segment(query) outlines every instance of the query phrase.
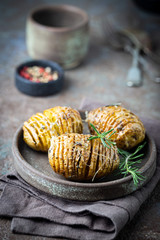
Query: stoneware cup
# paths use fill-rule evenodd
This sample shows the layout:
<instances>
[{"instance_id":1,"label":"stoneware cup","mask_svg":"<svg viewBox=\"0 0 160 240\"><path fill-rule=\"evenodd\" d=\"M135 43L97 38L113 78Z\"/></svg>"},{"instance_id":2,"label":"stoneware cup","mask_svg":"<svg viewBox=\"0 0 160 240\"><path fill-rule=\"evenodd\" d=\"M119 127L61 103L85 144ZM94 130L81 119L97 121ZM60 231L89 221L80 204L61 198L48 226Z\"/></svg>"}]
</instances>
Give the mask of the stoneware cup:
<instances>
[{"instance_id":1,"label":"stoneware cup","mask_svg":"<svg viewBox=\"0 0 160 240\"><path fill-rule=\"evenodd\" d=\"M73 68L79 65L85 57L87 53L89 42L89 26L88 15L82 10L76 7L68 5L53 5L51 6L45 6L32 10L28 17L27 21L26 32L26 41L29 55L35 59L41 59L52 60L58 63L65 69Z\"/></svg>"}]
</instances>

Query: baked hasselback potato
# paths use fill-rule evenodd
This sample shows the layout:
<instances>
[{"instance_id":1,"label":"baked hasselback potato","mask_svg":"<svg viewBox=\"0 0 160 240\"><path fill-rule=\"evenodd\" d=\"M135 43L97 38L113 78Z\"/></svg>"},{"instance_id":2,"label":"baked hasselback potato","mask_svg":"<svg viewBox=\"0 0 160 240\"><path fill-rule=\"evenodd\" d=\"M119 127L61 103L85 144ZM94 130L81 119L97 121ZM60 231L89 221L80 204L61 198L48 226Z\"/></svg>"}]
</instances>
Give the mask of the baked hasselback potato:
<instances>
[{"instance_id":1,"label":"baked hasselback potato","mask_svg":"<svg viewBox=\"0 0 160 240\"><path fill-rule=\"evenodd\" d=\"M93 110L89 112L88 117L87 119L91 134L95 134L94 130L93 129L90 124L91 123L95 126L100 133L106 132L111 129L113 128L116 132L116 133L112 135L111 139L116 142L118 148L121 148L126 150L134 147L145 139L145 129L143 124L137 116L130 111L126 109L121 106L104 106L106 107L101 107Z\"/></svg>"},{"instance_id":2,"label":"baked hasselback potato","mask_svg":"<svg viewBox=\"0 0 160 240\"><path fill-rule=\"evenodd\" d=\"M47 152L49 148L50 144L51 137L54 136L58 136L65 133L71 133L73 132L78 133L82 133L83 131L82 119L78 111L69 107L62 107L58 106L50 109L45 110L43 114L41 113L36 113L38 114L32 116L29 120L24 122L23 130L24 140L32 149L39 151Z\"/></svg>"},{"instance_id":3,"label":"baked hasselback potato","mask_svg":"<svg viewBox=\"0 0 160 240\"><path fill-rule=\"evenodd\" d=\"M41 113L37 113L37 114L32 116L29 120L24 122L23 129L23 138L27 145L28 145L33 149L39 151L47 152L49 148L50 144L51 135L52 135L50 130L51 126L49 119L46 117Z\"/></svg>"},{"instance_id":4,"label":"baked hasselback potato","mask_svg":"<svg viewBox=\"0 0 160 240\"><path fill-rule=\"evenodd\" d=\"M48 117L52 125L52 128L56 130L54 134L54 135L58 136L65 133L82 133L83 131L83 126L81 117L79 112L76 110L69 107L65 107L57 106L58 107L51 108L44 111L43 114L47 117Z\"/></svg>"},{"instance_id":5,"label":"baked hasselback potato","mask_svg":"<svg viewBox=\"0 0 160 240\"><path fill-rule=\"evenodd\" d=\"M115 145L110 148L104 147L100 139L87 140L91 135L87 135L72 133L68 134L64 134L57 137L52 137L51 141L51 145L49 149L48 154L49 162L53 170L57 173L64 176L65 178L80 181L91 180L100 178L110 173L119 166L119 160L117 148Z\"/></svg>"}]
</instances>

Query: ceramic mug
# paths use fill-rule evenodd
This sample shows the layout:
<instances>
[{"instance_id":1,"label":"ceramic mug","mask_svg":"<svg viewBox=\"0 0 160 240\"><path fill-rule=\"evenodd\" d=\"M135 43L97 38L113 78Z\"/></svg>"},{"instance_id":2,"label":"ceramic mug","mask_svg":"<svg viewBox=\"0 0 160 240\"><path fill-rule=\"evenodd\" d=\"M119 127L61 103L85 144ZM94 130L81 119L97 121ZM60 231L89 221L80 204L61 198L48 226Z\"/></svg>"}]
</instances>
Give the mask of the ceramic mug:
<instances>
[{"instance_id":1,"label":"ceramic mug","mask_svg":"<svg viewBox=\"0 0 160 240\"><path fill-rule=\"evenodd\" d=\"M26 32L26 41L28 52L31 57L35 59L43 59L52 60L58 63L65 69L73 68L79 65L87 54L89 42L89 21L88 16L85 11L73 6L69 5L54 5L52 6L45 6L32 10L28 17L27 21Z\"/></svg>"}]
</instances>

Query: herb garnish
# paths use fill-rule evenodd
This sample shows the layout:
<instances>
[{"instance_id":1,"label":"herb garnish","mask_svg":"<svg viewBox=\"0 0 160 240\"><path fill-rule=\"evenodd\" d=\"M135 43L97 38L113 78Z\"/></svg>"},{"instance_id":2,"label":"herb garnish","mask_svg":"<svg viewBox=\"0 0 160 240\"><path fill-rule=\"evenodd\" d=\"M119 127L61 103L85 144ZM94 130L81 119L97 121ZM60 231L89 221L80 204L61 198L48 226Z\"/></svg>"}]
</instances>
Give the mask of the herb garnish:
<instances>
[{"instance_id":1,"label":"herb garnish","mask_svg":"<svg viewBox=\"0 0 160 240\"><path fill-rule=\"evenodd\" d=\"M119 102L120 103L110 104L105 106L105 107L114 106L121 106L123 104Z\"/></svg>"},{"instance_id":2,"label":"herb garnish","mask_svg":"<svg viewBox=\"0 0 160 240\"><path fill-rule=\"evenodd\" d=\"M118 148L118 152L120 156L120 160L119 169L121 174L125 177L129 174L131 174L133 179L134 185L137 186L140 180L143 180L144 178L139 171L138 167L135 166L136 164L141 162L144 155L143 153L139 154L138 154L143 147L145 146L146 142L145 142L141 145L139 145L133 153L125 151L125 150ZM109 148L116 144L115 142L110 139L113 134L117 132L113 130L115 129L110 129L109 131L101 133L96 129L94 125L90 123L91 127L93 128L97 135L96 136L92 136L87 140L97 139L95 138L100 138L102 143L104 146L105 147ZM110 133L111 133L108 138L107 135Z\"/></svg>"},{"instance_id":3,"label":"herb garnish","mask_svg":"<svg viewBox=\"0 0 160 240\"><path fill-rule=\"evenodd\" d=\"M112 132L114 129L110 129L110 130L101 134L95 127L94 125L90 123L91 126L97 134L96 136L92 136L89 138L87 139L90 140L100 138L102 143L103 143L104 147L110 148L112 145L116 145L117 144L110 139L111 137L115 132L116 131ZM112 133L108 136L110 137L106 137L106 135L110 133L111 131Z\"/></svg>"},{"instance_id":4,"label":"herb garnish","mask_svg":"<svg viewBox=\"0 0 160 240\"><path fill-rule=\"evenodd\" d=\"M139 154L137 155L138 152L145 146L146 142L145 142L141 145L139 145L133 153L128 152L118 148L118 152L120 155L121 156L119 168L120 169L120 173L124 175L125 178L128 174L131 174L133 179L134 185L137 186L140 180L143 180L144 178L139 171L138 167L134 166L136 165L134 164L141 163L142 159L141 157L145 156L144 155L144 153Z\"/></svg>"}]
</instances>

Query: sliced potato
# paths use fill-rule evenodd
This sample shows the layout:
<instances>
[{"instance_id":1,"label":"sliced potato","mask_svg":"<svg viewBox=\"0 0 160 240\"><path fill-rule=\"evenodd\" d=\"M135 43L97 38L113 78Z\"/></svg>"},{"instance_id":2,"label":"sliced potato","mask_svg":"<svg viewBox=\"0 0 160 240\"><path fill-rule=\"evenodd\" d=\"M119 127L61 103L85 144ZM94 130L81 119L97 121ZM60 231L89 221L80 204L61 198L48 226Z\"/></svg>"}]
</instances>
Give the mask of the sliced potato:
<instances>
[{"instance_id":1,"label":"sliced potato","mask_svg":"<svg viewBox=\"0 0 160 240\"><path fill-rule=\"evenodd\" d=\"M25 142L33 149L37 151L40 151L47 152L50 146L51 133L50 132L50 123L49 119L44 116L44 115L40 113L36 113L38 114L32 116L29 120L24 122L23 129L23 137Z\"/></svg>"},{"instance_id":2,"label":"sliced potato","mask_svg":"<svg viewBox=\"0 0 160 240\"><path fill-rule=\"evenodd\" d=\"M81 117L78 111L74 109L69 107L65 107L57 106L58 107L51 108L44 111L43 113L46 117L50 119L50 121L52 124L53 128L55 128L57 132L57 135L59 135L67 133L82 133L83 131L83 126Z\"/></svg>"},{"instance_id":3,"label":"sliced potato","mask_svg":"<svg viewBox=\"0 0 160 240\"><path fill-rule=\"evenodd\" d=\"M99 108L93 110L89 112L87 122L88 120L88 125L90 129L91 134L95 134L94 130L93 129L90 125L91 122L97 129L100 133L106 132L111 129L113 128L116 132L116 133L112 135L111 139L116 142L118 148L127 149L125 150L130 149L134 147L144 140L145 136L145 129L143 124L137 116L130 111L126 109L121 106L107 106Z\"/></svg>"},{"instance_id":4,"label":"sliced potato","mask_svg":"<svg viewBox=\"0 0 160 240\"><path fill-rule=\"evenodd\" d=\"M78 111L69 107L61 107L59 106L57 107L45 110L43 114L42 113L38 113L32 116L29 120L24 122L23 131L24 141L33 149L37 151L40 151L47 152L50 146L50 141L52 136L58 136L65 133L71 133L75 132L82 133L83 129L82 120L80 115Z\"/></svg>"},{"instance_id":5,"label":"sliced potato","mask_svg":"<svg viewBox=\"0 0 160 240\"><path fill-rule=\"evenodd\" d=\"M91 135L86 135L74 133L70 133L55 137L51 138L51 145L48 154L49 162L53 170L57 173L64 176L65 178L79 181L83 181L95 179L103 177L110 173L119 166L119 162L118 151L116 146L112 146L111 148L104 147L100 139L87 140ZM62 157L63 155L64 166L62 163L61 165ZM60 167L54 167L58 165Z\"/></svg>"}]
</instances>

